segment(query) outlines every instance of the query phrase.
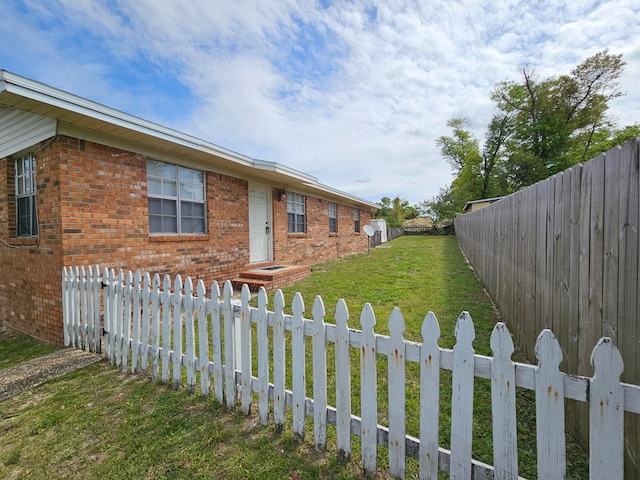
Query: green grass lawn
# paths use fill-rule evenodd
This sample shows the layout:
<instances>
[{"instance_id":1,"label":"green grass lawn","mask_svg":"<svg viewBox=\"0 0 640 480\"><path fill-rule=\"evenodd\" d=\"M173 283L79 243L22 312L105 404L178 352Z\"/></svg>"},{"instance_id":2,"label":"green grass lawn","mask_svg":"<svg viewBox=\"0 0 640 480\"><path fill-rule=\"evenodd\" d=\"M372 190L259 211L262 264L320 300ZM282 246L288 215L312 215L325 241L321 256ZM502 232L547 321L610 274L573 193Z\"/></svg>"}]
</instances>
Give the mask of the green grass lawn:
<instances>
[{"instance_id":1,"label":"green grass lawn","mask_svg":"<svg viewBox=\"0 0 640 480\"><path fill-rule=\"evenodd\" d=\"M53 345L43 343L29 336L10 330L4 330L0 329L0 369L7 368L18 364L53 352L60 347Z\"/></svg>"},{"instance_id":2,"label":"green grass lawn","mask_svg":"<svg viewBox=\"0 0 640 480\"><path fill-rule=\"evenodd\" d=\"M256 417L257 405L249 417L228 410L213 400L182 391L174 392L166 385L151 383L148 376L119 373L105 361L0 403L0 478L291 478L360 478L359 441L354 436L352 461L345 464L336 460L335 429L329 428L327 453L314 452L311 417L307 419L307 433L302 444L295 443L292 435L290 410L283 434L276 434L274 425L261 426ZM463 310L470 311L476 330L475 351L480 354L490 355L489 338L497 318L494 308L464 260L454 237L402 237L367 254L350 256L315 267L309 278L283 291L289 305L295 292L302 292L308 319L315 295L322 295L327 313L327 322L331 322L337 299L344 298L350 310L350 327L359 329L360 310L365 302L371 302L377 317L376 333L388 334L387 321L393 307L400 307L405 319L407 339L420 341L420 325L429 309L437 315L441 329L440 347L451 348L454 344L455 321ZM535 407L531 393L518 391L519 459L522 477L535 478ZM489 381L475 379L473 458L492 464ZM407 433L417 436L418 404L417 364L407 364ZM449 444L450 372L443 372L441 394L441 447ZM586 456L570 442L568 478L588 477ZM386 423L386 358L379 358L379 423ZM329 404L334 404L333 362L330 345L328 351ZM387 449L379 448L379 477L386 478ZM353 380L353 414L359 414L359 388ZM416 478L417 464L408 461L408 478ZM358 374L358 356L354 353L352 363L355 381ZM0 353L6 342L0 336ZM313 391L308 373L308 393Z\"/></svg>"}]
</instances>

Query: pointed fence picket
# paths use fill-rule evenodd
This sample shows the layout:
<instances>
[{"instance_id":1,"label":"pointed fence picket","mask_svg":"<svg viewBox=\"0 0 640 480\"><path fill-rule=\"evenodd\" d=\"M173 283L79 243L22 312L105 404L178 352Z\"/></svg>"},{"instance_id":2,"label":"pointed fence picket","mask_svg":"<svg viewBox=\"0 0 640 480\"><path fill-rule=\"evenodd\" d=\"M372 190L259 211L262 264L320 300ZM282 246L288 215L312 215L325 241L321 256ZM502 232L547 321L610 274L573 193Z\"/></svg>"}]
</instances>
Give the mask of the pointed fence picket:
<instances>
[{"instance_id":1,"label":"pointed fence picket","mask_svg":"<svg viewBox=\"0 0 640 480\"><path fill-rule=\"evenodd\" d=\"M320 296L314 300L311 319L304 318L305 309L301 294L294 295L290 315L285 313L285 301L280 290L274 295L273 312L268 310L267 291L260 290L257 307L250 306L251 296L246 284L242 289L240 306L233 303L231 282L225 282L222 297L217 282L211 285L209 298L202 280L193 289L192 279L176 276L173 286L168 275L161 284L160 277L105 269L64 267L62 285L64 335L65 345L102 353L125 371L147 371L150 356L152 381L172 382L174 389L181 389L184 373L188 390L195 391L199 375L201 395L208 396L212 387L216 400L234 409L238 395L243 412L249 413L256 393L260 421L266 425L273 404L273 419L279 432L284 427L286 407L291 408L294 436L302 442L306 416L313 417L314 443L321 450L327 447L327 424L336 425L337 456L346 461L351 456L351 435L361 436L362 466L367 474L376 475L379 444L388 448L390 474L398 479L406 476L405 457L418 459L420 479L437 479L439 471L449 471L451 478L518 478L516 387L535 390L538 478L566 478L564 398L590 403L590 478L622 478L624 469L623 444L624 411L640 415L640 387L619 382L624 367L619 352L609 338L600 339L590 359L595 372L592 378L566 375L558 369L563 356L558 342L549 329L539 335L535 348L538 366L515 363L511 358L514 348L511 335L504 324L498 322L491 337L492 358L475 354L472 345L475 335L472 320L466 311L459 316L455 331L457 342L452 350L439 347L440 328L433 312L426 315L421 328L423 344L405 340L403 314L395 308L388 321L390 336L375 334L376 317L370 304L365 304L360 316L361 330L348 328L349 313L343 300L338 301L334 324L325 323L325 306ZM494 467L472 459L473 387L475 377L491 380ZM407 362L420 363L420 386L419 439L406 434L405 399ZM452 370L451 451L438 446L441 369ZM388 374L388 426L378 424L377 356L387 356ZM359 351L361 418L351 412L351 352ZM313 398L306 397L305 337L311 337ZM327 385L327 344L335 342L335 383ZM286 388L286 331L291 332L291 389ZM327 404L328 388L335 388L336 408ZM257 353L258 377L252 376L252 355ZM251 339L252 324L256 325L257 345Z\"/></svg>"}]
</instances>

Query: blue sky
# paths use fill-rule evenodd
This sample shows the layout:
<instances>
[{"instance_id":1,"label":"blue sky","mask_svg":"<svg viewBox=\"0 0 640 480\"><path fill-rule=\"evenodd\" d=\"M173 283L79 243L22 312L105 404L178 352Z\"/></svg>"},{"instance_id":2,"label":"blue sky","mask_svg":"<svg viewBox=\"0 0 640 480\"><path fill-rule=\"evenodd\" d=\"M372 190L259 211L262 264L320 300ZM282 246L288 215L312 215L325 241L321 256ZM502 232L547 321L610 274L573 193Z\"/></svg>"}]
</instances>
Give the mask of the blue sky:
<instances>
[{"instance_id":1,"label":"blue sky","mask_svg":"<svg viewBox=\"0 0 640 480\"><path fill-rule=\"evenodd\" d=\"M7 70L204 139L249 156L277 162L317 176L321 182L369 200L399 196L414 204L431 198L452 179L449 165L442 159L434 140L450 132L445 125L449 118L467 116L474 132L480 139L494 110L489 95L495 82L518 78L518 68L527 65L541 77L570 72L571 68L603 48L622 55L627 64L620 86L628 94L612 102L610 112L623 125L640 122L640 0L616 1L498 1L398 0L378 1L281 0L4 0L0 5L0 67Z\"/></svg>"}]
</instances>

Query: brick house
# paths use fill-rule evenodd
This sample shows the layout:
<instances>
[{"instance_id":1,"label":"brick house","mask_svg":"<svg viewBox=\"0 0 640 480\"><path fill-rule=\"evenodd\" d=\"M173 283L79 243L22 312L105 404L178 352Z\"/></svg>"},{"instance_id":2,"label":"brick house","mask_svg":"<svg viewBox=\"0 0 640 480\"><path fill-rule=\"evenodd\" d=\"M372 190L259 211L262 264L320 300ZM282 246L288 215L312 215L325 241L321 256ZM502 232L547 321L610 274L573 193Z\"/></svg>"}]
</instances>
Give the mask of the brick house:
<instances>
[{"instance_id":1,"label":"brick house","mask_svg":"<svg viewBox=\"0 0 640 480\"><path fill-rule=\"evenodd\" d=\"M61 276L62 266L93 265L152 272L186 275L206 281L233 279L274 288L308 276L310 265L367 249L367 237L360 228L369 223L375 204L324 185L313 177L276 163L252 159L207 142L25 78L0 69L0 279L0 323L49 342L62 343ZM269 266L276 267L269 277L259 275Z\"/></svg>"}]
</instances>

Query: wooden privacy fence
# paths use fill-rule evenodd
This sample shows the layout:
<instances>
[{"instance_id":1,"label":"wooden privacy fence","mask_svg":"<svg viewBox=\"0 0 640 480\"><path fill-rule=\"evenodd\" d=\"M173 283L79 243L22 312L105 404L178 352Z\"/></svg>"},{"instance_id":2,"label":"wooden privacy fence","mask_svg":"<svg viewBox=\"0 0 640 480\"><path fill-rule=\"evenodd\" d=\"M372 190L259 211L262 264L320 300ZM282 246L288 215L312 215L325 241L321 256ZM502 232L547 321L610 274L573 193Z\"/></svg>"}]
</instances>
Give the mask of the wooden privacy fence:
<instances>
[{"instance_id":1,"label":"wooden privacy fence","mask_svg":"<svg viewBox=\"0 0 640 480\"><path fill-rule=\"evenodd\" d=\"M214 398L234 409L238 400L244 413L248 415L256 394L260 422L267 425L272 414L278 432L283 429L286 408L291 409L294 435L303 439L306 417L312 417L314 442L319 451L327 446L327 424L335 425L338 456L350 459L352 435L360 436L363 469L370 474L376 474L379 444L388 448L390 475L404 479L406 456L418 459L420 478L438 479L438 470L449 471L451 478L518 478L516 386L535 391L538 478L552 479L566 478L564 397L590 404L590 477L596 479L623 478L623 412L640 413L640 387L619 382L623 366L619 352L609 338L601 338L590 357L595 373L592 378L567 375L559 370L562 352L552 332L544 329L536 343L537 366L512 362L513 345L510 333L502 322L496 325L491 336L492 358L475 354L472 345L475 335L470 315L463 311L455 328L457 342L452 350L439 347L440 329L434 313L428 312L421 327L423 343L404 340L404 318L397 307L391 314L388 325L391 336L375 334L376 319L370 304L365 304L360 316L361 331L348 327L349 313L343 299L336 305L335 324L325 323L325 306L318 296L312 306L312 320L304 317L305 307L300 293L294 296L291 315L284 313L285 302L281 291L274 292L273 311L267 310L267 296L264 288L258 293L257 308L250 305L250 290L244 285L239 305L233 305L231 282L225 282L222 297L217 283L213 283L208 294L201 279L194 288L191 279L153 277L104 269L64 268L62 278L65 345L101 352L124 371L150 372L153 381L172 382L175 389L181 388L184 372L188 389ZM493 467L472 459L473 394L475 377L490 379L494 454ZM420 376L419 438L406 434L405 399L407 362L419 363ZM439 416L441 370L452 370L451 427L450 451L439 446ZM377 355L388 357L388 425L378 424ZM356 352L360 360L360 417L353 414L350 353ZM306 337L311 337L313 398L306 397ZM327 384L327 345L334 343L335 385ZM286 384L285 334L290 331L292 366L290 385ZM328 389L335 389L336 406L327 405ZM257 376L252 375L252 354L257 358ZM251 324L255 324L257 345L253 344Z\"/></svg>"},{"instance_id":2,"label":"wooden privacy fence","mask_svg":"<svg viewBox=\"0 0 640 480\"><path fill-rule=\"evenodd\" d=\"M562 369L571 374L585 375L590 372L589 357L594 344L603 336L610 337L619 348L625 365L622 381L640 385L640 178L639 174L640 140L636 139L545 180L530 186L479 211L458 216L455 222L456 234L461 247L503 317L530 359L536 336L544 328L552 328L563 350ZM630 415L626 422L627 478L640 478L640 419ZM583 408L567 410L578 439L585 447L588 441L587 420L588 412Z\"/></svg>"}]
</instances>

